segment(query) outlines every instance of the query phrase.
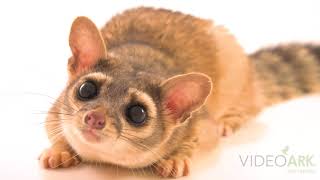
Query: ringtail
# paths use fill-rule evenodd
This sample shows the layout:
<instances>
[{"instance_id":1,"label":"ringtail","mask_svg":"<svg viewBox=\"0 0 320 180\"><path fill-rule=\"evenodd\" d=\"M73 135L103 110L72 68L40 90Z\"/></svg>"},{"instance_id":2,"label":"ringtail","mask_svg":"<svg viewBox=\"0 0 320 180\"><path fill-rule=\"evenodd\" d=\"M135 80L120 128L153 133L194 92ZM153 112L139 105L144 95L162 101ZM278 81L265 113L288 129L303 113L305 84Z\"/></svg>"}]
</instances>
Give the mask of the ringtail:
<instances>
[{"instance_id":1,"label":"ringtail","mask_svg":"<svg viewBox=\"0 0 320 180\"><path fill-rule=\"evenodd\" d=\"M279 46L263 49L250 56L246 54L233 36L223 27L214 25L211 21L169 10L141 7L127 10L121 14L114 16L100 31L88 17L79 17L74 20L70 31L69 42L72 54L68 61L68 81L65 88L49 111L46 121L46 130L52 146L41 154L40 161L44 168L70 167L81 162L98 162L130 168L153 167L161 177L179 177L188 175L191 169L190 165L193 152L200 146L201 140L199 133L205 131L214 132L211 138L213 143L223 137L231 134L259 112L265 106L303 94L319 91L320 73L320 46L293 44ZM215 128L205 129L213 126L203 126L202 123L212 123Z\"/></svg>"}]
</instances>

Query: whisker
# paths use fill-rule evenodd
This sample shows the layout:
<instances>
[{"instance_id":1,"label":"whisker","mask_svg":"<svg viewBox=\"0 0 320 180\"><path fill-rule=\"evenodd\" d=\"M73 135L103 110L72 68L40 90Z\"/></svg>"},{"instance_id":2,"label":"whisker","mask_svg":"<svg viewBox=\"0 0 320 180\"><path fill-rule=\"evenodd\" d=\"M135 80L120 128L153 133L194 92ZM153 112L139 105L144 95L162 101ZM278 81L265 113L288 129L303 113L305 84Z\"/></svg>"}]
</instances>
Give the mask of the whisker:
<instances>
[{"instance_id":1,"label":"whisker","mask_svg":"<svg viewBox=\"0 0 320 180\"><path fill-rule=\"evenodd\" d=\"M59 118L57 119L46 119L46 122L55 121L68 120L72 120L68 118L69 119L63 118Z\"/></svg>"},{"instance_id":2,"label":"whisker","mask_svg":"<svg viewBox=\"0 0 320 180\"><path fill-rule=\"evenodd\" d=\"M60 124L62 122L66 122L71 120L69 119L56 119L54 120L46 120L42 122L37 123L37 124L42 125L48 125L51 124L49 125L53 124L52 125L56 124Z\"/></svg>"},{"instance_id":3,"label":"whisker","mask_svg":"<svg viewBox=\"0 0 320 180\"><path fill-rule=\"evenodd\" d=\"M131 139L125 136L121 136L122 138L126 138L126 140L131 142L132 143L136 145L137 146L132 146L137 148L138 145L139 148L137 149L141 150L142 147L142 150L146 150L152 153L157 159L157 161L161 161L161 160L165 158L163 157L162 157L157 153L153 151L148 147L147 146L137 142L132 141ZM150 165L151 167L156 168L157 168L157 167L154 163ZM167 168L169 167L164 167Z\"/></svg>"},{"instance_id":4,"label":"whisker","mask_svg":"<svg viewBox=\"0 0 320 180\"><path fill-rule=\"evenodd\" d=\"M49 131L51 132L47 132L48 136L53 136L52 139L54 139L54 137L58 134L62 134L62 128L58 127L60 128L56 128Z\"/></svg>"},{"instance_id":5,"label":"whisker","mask_svg":"<svg viewBox=\"0 0 320 180\"><path fill-rule=\"evenodd\" d=\"M162 157L157 153L156 153L153 151L147 146L143 144L136 142L133 141L129 138L125 136L121 135L122 138L125 138L132 143L144 149L145 150L149 151L150 152L158 158L158 160L160 160L164 158Z\"/></svg>"},{"instance_id":6,"label":"whisker","mask_svg":"<svg viewBox=\"0 0 320 180\"><path fill-rule=\"evenodd\" d=\"M76 110L74 107L70 106L63 102L58 99L55 98L45 94L39 93L29 92L25 92L28 94L32 95L36 95L50 98L54 100L56 101L54 102L60 103L60 104L65 106L65 107L73 109L75 112ZM53 101L52 103L51 101L50 103L54 105ZM73 105L75 105L74 102ZM77 105L76 107L78 108Z\"/></svg>"},{"instance_id":7,"label":"whisker","mask_svg":"<svg viewBox=\"0 0 320 180\"><path fill-rule=\"evenodd\" d=\"M52 144L56 144L63 136L63 132L61 132L63 131L59 132L56 134L51 138L51 142Z\"/></svg>"},{"instance_id":8,"label":"whisker","mask_svg":"<svg viewBox=\"0 0 320 180\"><path fill-rule=\"evenodd\" d=\"M144 141L144 139L135 135L129 134L128 132L122 131L123 134L128 135L139 140L140 141Z\"/></svg>"},{"instance_id":9,"label":"whisker","mask_svg":"<svg viewBox=\"0 0 320 180\"><path fill-rule=\"evenodd\" d=\"M142 147L138 144L133 141L129 138L125 136L121 135L119 138L128 142L136 146L132 146L142 151L145 151L146 149Z\"/></svg>"},{"instance_id":10,"label":"whisker","mask_svg":"<svg viewBox=\"0 0 320 180\"><path fill-rule=\"evenodd\" d=\"M42 113L49 114L59 114L72 116L75 115L79 116L76 114L78 113L80 109L74 102L72 98L70 98L70 96L65 94L66 98L70 101L70 105L66 104L66 103L61 101L58 99L57 99L45 94L30 92L25 92L32 95L37 95L50 98L56 101L55 102L55 103L51 102L50 102L53 106L56 102L57 103L61 104L61 110L64 112L44 112ZM70 108L71 109L76 112L73 114L68 113ZM35 114L42 114L40 113L32 113Z\"/></svg>"},{"instance_id":11,"label":"whisker","mask_svg":"<svg viewBox=\"0 0 320 180\"><path fill-rule=\"evenodd\" d=\"M75 155L66 160L67 161L62 162L55 167L53 168L56 168L60 166L64 163L67 162L76 157L80 155L76 153L75 154ZM79 162L79 164L80 164L80 163Z\"/></svg>"},{"instance_id":12,"label":"whisker","mask_svg":"<svg viewBox=\"0 0 320 180\"><path fill-rule=\"evenodd\" d=\"M58 114L70 116L74 116L74 114L67 113L57 112L49 111L47 112L41 111L39 112L35 112L32 114Z\"/></svg>"},{"instance_id":13,"label":"whisker","mask_svg":"<svg viewBox=\"0 0 320 180\"><path fill-rule=\"evenodd\" d=\"M49 132L54 131L57 129L61 129L62 131L62 127L58 126L56 127L55 127L49 130L51 131Z\"/></svg>"},{"instance_id":14,"label":"whisker","mask_svg":"<svg viewBox=\"0 0 320 180\"><path fill-rule=\"evenodd\" d=\"M122 130L133 132L138 132L136 130L123 128Z\"/></svg>"},{"instance_id":15,"label":"whisker","mask_svg":"<svg viewBox=\"0 0 320 180\"><path fill-rule=\"evenodd\" d=\"M51 132L57 130L57 129L61 130L63 129L59 126L58 126L56 127L55 127L49 130L51 131L48 132Z\"/></svg>"},{"instance_id":16,"label":"whisker","mask_svg":"<svg viewBox=\"0 0 320 180\"><path fill-rule=\"evenodd\" d=\"M78 109L79 111L79 108L75 103L73 100L73 98L72 98L68 95L66 95L68 99L71 103L71 104L75 106L77 110Z\"/></svg>"}]
</instances>

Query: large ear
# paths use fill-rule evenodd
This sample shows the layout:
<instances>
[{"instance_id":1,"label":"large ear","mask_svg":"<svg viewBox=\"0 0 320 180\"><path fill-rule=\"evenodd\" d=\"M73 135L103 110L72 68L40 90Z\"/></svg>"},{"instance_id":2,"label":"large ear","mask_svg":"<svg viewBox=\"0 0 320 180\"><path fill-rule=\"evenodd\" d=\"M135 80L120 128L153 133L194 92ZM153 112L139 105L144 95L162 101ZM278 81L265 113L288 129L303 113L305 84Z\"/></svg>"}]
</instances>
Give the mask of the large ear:
<instances>
[{"instance_id":1,"label":"large ear","mask_svg":"<svg viewBox=\"0 0 320 180\"><path fill-rule=\"evenodd\" d=\"M161 86L161 97L162 107L166 113L168 113L170 118L176 122L182 122L186 120L186 119L190 117L191 113L199 108L205 103L206 99L210 93L212 88L212 84L211 80L207 75L200 73L190 73L188 74L180 75L170 78L164 82Z\"/></svg>"},{"instance_id":2,"label":"large ear","mask_svg":"<svg viewBox=\"0 0 320 180\"><path fill-rule=\"evenodd\" d=\"M104 42L102 37L99 31L95 25L91 20L86 17L79 17L74 20L71 29L69 39L69 43L73 56L69 59L68 68L71 75L74 75L79 73L86 69L91 67L97 63L97 61L106 57L106 50Z\"/></svg>"}]
</instances>

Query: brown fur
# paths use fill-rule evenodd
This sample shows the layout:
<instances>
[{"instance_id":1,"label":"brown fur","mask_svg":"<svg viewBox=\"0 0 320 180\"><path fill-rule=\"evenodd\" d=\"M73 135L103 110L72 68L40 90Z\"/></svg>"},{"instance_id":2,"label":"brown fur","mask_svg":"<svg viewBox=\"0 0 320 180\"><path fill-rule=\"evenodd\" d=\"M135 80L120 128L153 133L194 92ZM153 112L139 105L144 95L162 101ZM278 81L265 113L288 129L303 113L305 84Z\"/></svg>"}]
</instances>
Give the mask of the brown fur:
<instances>
[{"instance_id":1,"label":"brown fur","mask_svg":"<svg viewBox=\"0 0 320 180\"><path fill-rule=\"evenodd\" d=\"M215 132L210 137L212 144L216 143L221 135L228 135L259 112L266 105L300 94L318 90L319 75L317 66L319 62L311 51L320 52L315 46L306 48L296 45L271 49L262 50L251 56L251 61L245 54L232 35L223 27L215 26L212 22L169 10L148 8L136 8L124 12L112 18L101 30L100 36L90 20L83 18L75 23L83 22L86 27L90 26L88 32L76 31L82 24L73 26L70 37L70 44L73 54L69 61L69 80L68 85L50 111L47 120L47 129L49 138L54 145L42 155L41 160L46 168L65 167L78 163L76 156L67 161L65 157L78 154L83 161L100 161L132 168L150 166L155 166L158 173L165 177L169 176L177 177L189 174L190 168L189 162L193 152L203 141L199 135L199 131L210 131ZM98 151L99 145L84 145L65 127L70 123L75 127L82 128L82 118L86 113L88 109L103 111L110 123L106 128L110 130L108 137L116 139L122 129L127 128L135 132L131 142L143 144L143 150L129 148L127 142L120 142L121 147L117 153ZM131 101L137 99L145 105L151 113L152 119L143 127L139 128L131 126L117 113L122 107L123 103ZM75 92L82 82L89 78L96 80L101 84L101 97L91 103L85 104L75 98ZM181 101L180 105L186 105L183 114L170 114L166 101L172 96L166 95L173 85L193 95L185 95L184 98L195 98L190 101L186 100ZM89 45L97 46L97 52L85 51L87 47L78 44L86 44L86 36L90 37ZM53 131L61 132L63 128L62 135L57 139L51 135ZM213 124L215 128L205 129L206 124ZM72 118L72 122L66 122L62 119ZM294 75L293 71L306 76ZM101 42L105 43L105 47L100 47ZM101 75L89 77L96 73ZM61 119L57 122L51 119ZM306 56L305 62L301 61Z\"/></svg>"},{"instance_id":2,"label":"brown fur","mask_svg":"<svg viewBox=\"0 0 320 180\"><path fill-rule=\"evenodd\" d=\"M157 50L161 50L166 56L168 65L169 76L176 73L189 72L201 72L210 76L214 83L213 92L208 100L207 106L212 114L211 118L217 121L225 118L223 114L235 113L235 117L241 114L255 114L260 105L260 97L256 94L257 90L252 75L251 65L243 51L234 38L227 30L222 27L215 27L211 21L199 19L194 17L176 12L170 12L164 9L140 8L124 12L123 14L116 16L101 30L106 43L107 49L116 49L127 43L139 43L146 44ZM236 122L229 125L234 127L238 126ZM142 47L139 51L143 51ZM142 66L146 63L142 62ZM170 71L175 71L171 74Z\"/></svg>"},{"instance_id":3,"label":"brown fur","mask_svg":"<svg viewBox=\"0 0 320 180\"><path fill-rule=\"evenodd\" d=\"M250 56L255 67L256 74L259 85L263 91L263 94L266 98L265 105L269 105L299 96L306 94L314 93L320 91L320 61L319 54L320 56L319 46L310 44L286 44L262 49Z\"/></svg>"}]
</instances>

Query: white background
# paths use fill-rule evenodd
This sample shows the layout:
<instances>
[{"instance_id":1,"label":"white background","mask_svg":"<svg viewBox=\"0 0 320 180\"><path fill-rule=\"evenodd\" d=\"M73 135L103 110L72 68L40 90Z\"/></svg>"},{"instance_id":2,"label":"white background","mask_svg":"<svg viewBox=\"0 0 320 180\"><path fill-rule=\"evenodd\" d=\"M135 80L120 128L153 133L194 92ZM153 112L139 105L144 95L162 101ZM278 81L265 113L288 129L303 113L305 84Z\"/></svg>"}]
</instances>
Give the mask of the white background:
<instances>
[{"instance_id":1,"label":"white background","mask_svg":"<svg viewBox=\"0 0 320 180\"><path fill-rule=\"evenodd\" d=\"M38 93L56 97L65 85L67 76L66 67L67 59L70 55L68 44L69 29L73 19L81 15L88 16L100 27L112 16L127 8L143 5L147 6L164 7L185 12L201 17L214 20L216 24L225 25L236 36L247 52L252 52L261 47L282 42L320 42L320 1L314 0L298 0L232 1L221 0L213 1L105 1L83 1L79 0L69 1L0 1L0 147L0 179L57 179L73 177L79 179L105 179L116 172L111 170L107 171L85 166L75 170L59 171L43 171L39 169L37 162L37 156L48 144L43 128L44 115L34 113L47 110L53 100L44 96L31 94ZM272 178L283 179L320 179L320 144L319 140L320 116L320 96L315 96L294 101L268 109L260 115L257 119L230 138L223 140L219 148L221 152L213 157L208 166L196 169L191 178L198 179L268 179ZM314 154L316 166L311 173L291 173L288 169L264 167L256 168L242 167L238 155L255 154L278 154L287 144L290 148L288 152L299 154ZM130 179L133 177L123 178L118 174L117 178Z\"/></svg>"}]
</instances>

